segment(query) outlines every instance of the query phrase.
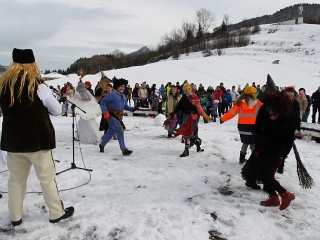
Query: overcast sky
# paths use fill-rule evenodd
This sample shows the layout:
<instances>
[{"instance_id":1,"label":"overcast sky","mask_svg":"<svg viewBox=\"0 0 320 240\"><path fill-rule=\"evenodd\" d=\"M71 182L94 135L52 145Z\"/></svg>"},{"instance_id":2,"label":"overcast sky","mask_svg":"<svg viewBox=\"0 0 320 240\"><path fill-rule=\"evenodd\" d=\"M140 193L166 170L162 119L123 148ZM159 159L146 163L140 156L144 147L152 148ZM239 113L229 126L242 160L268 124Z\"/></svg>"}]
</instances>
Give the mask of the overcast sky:
<instances>
[{"instance_id":1,"label":"overcast sky","mask_svg":"<svg viewBox=\"0 0 320 240\"><path fill-rule=\"evenodd\" d=\"M228 14L230 23L237 23L243 20L268 14L272 14L281 9L302 2L293 0L272 0L266 1L236 0L115 0L0 0L0 64L7 66L12 62L11 52L14 47L23 49L28 48L33 49L36 60L41 70L65 69L81 57L90 57L96 54L104 54L111 53L116 49L128 53L135 51L144 46L155 48L166 33L170 33L172 29L179 28L184 20L194 21L196 11L203 8L214 13L216 26L220 25L224 14ZM320 3L320 0L303 2L307 3Z\"/></svg>"}]
</instances>

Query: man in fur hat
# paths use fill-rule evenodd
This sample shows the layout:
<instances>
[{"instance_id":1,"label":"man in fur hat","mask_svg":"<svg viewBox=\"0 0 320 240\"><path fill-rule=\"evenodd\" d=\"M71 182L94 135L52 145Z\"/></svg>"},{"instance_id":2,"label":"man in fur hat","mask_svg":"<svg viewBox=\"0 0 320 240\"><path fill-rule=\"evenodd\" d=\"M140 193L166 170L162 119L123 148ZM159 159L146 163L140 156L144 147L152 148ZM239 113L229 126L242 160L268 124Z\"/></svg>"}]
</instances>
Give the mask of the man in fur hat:
<instances>
[{"instance_id":1,"label":"man in fur hat","mask_svg":"<svg viewBox=\"0 0 320 240\"><path fill-rule=\"evenodd\" d=\"M124 140L124 131L125 127L122 121L123 117L123 110L127 110L132 112L138 109L137 108L128 106L125 93L124 95L125 88L129 81L122 79L113 79L113 88L114 88L113 92L107 95L102 99L100 103L102 111L103 117L107 120L109 124L109 128L103 137L101 143L99 144L100 152L104 152L104 148L106 144L110 141L113 136L116 135L121 149L124 156L130 155L134 151L127 149Z\"/></svg>"},{"instance_id":2,"label":"man in fur hat","mask_svg":"<svg viewBox=\"0 0 320 240\"><path fill-rule=\"evenodd\" d=\"M40 78L40 72L31 49L27 49L23 50L14 48L13 53L13 62L0 79L0 103L3 113L3 118L1 142L1 149L8 152L7 159L7 164L10 175L8 183L8 204L11 221L13 226L17 226L22 223L23 201L25 196L27 180L31 167L33 166L41 186L42 192L49 211L49 218L51 223L56 223L63 219L71 217L74 211L73 207L64 208L59 196L55 180L55 169L52 151L56 146L54 129L49 116L48 112L53 115L59 115L61 110L60 105L52 94L50 89L43 82Z\"/></svg>"}]
</instances>

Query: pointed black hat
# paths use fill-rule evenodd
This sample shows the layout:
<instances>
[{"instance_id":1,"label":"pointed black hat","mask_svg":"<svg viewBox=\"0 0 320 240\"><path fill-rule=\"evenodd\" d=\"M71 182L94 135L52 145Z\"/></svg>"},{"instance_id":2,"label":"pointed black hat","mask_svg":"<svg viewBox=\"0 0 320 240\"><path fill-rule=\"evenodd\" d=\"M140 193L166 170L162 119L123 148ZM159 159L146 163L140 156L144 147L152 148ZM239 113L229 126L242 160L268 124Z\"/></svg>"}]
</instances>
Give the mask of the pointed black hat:
<instances>
[{"instance_id":1,"label":"pointed black hat","mask_svg":"<svg viewBox=\"0 0 320 240\"><path fill-rule=\"evenodd\" d=\"M270 75L268 73L267 78L266 90L266 93L276 92L280 92L279 91Z\"/></svg>"}]
</instances>

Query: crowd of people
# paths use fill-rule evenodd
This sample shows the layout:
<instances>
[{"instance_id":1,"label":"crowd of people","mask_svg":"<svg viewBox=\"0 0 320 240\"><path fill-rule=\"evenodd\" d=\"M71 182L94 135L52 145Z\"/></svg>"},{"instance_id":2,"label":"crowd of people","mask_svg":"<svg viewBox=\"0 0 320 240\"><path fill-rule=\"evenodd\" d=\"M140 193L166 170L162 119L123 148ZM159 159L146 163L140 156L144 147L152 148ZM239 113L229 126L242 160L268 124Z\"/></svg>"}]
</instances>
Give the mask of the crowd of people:
<instances>
[{"instance_id":1,"label":"crowd of people","mask_svg":"<svg viewBox=\"0 0 320 240\"><path fill-rule=\"evenodd\" d=\"M294 198L293 194L280 185L274 177L275 172L282 174L285 160L291 150L294 139L294 133L297 129L302 139L304 135L300 127L301 121L307 122L310 112L311 106L313 106L312 123L316 123L316 115L319 111L320 101L320 86L311 96L307 95L305 89L301 87L297 92L294 86L279 88L274 86L272 90L265 84L261 87L254 82L250 85L246 84L244 88L233 86L227 89L222 82L214 88L209 85L207 89L200 83L198 87L186 80L180 85L178 81L175 85L169 82L165 85L161 84L159 88L154 84L150 86L145 82L135 84L133 90L125 79L114 79L114 90L110 91L112 84L108 83L109 91L105 90L99 91L98 95L91 91L91 95L95 95L101 106L102 112L102 120L109 125L99 145L100 152L104 152L105 146L113 136L117 136L123 155L129 155L134 151L128 150L124 142L124 126L122 119L124 110L134 111L140 108L150 109L166 115L164 126L168 133L168 138L182 136L181 142L184 143L184 150L180 157L188 157L191 146L195 145L197 153L205 150L201 147L202 141L198 133L198 123L202 116L204 123L216 122L218 117L221 124L238 115L238 128L242 144L239 157L239 164L245 164L242 173L246 186L256 190L262 189L257 182L262 182L265 190L269 195L268 199L260 203L264 206L279 206L280 210L286 209ZM261 164L257 165L252 163L258 157ZM279 142L279 146L275 147L270 143ZM249 161L245 158L250 148ZM100 93L106 93L101 98ZM278 134L269 134L274 131Z\"/></svg>"},{"instance_id":2,"label":"crowd of people","mask_svg":"<svg viewBox=\"0 0 320 240\"><path fill-rule=\"evenodd\" d=\"M23 200L26 190L26 183L31 166L33 165L42 188L44 198L49 210L49 222L54 223L73 216L74 207L65 208L59 196L54 177L55 171L52 151L55 147L55 132L48 114L68 116L71 109L71 117L80 116L77 129L79 141L98 145L100 152L104 152L106 146L112 138L118 140L121 152L126 157L134 152L127 148L124 139L125 124L122 122L124 110L133 112L140 108L155 110L160 114L165 114L166 120L164 126L168 133L168 138L182 136L181 141L184 145L184 150L179 157L188 157L190 148L195 144L197 153L204 151L199 133L199 119L203 118L204 123L217 122L218 117L221 124L238 115L238 128L242 145L240 150L239 163L244 165L242 173L246 186L256 190L261 188L257 183L262 182L263 188L269 195L268 199L259 203L263 206L279 206L280 211L286 209L295 196L281 185L274 177L276 171L283 174L284 162L292 147L294 139L294 132L298 130L302 139L304 135L300 128L301 121L307 122L312 105L312 123L320 122L320 86L310 97L302 87L297 91L292 85L282 89L269 82L261 87L254 82L250 85L226 88L222 82L214 88L210 85L206 90L202 83L198 86L185 80L182 84L169 82L165 85L161 84L159 88L154 84L150 86L145 82L135 84L133 90L128 84L128 80L115 78L111 81L106 78L100 81L94 89L89 81L82 81L85 75L81 73L77 88L67 81L63 87L59 86L52 92L42 79L31 49L13 49L13 62L0 79L0 104L3 115L1 150L7 151L7 163L10 174L8 185L10 218L14 227L22 223ZM251 150L250 158L245 159L249 146ZM100 126L94 120L101 115Z\"/></svg>"}]
</instances>

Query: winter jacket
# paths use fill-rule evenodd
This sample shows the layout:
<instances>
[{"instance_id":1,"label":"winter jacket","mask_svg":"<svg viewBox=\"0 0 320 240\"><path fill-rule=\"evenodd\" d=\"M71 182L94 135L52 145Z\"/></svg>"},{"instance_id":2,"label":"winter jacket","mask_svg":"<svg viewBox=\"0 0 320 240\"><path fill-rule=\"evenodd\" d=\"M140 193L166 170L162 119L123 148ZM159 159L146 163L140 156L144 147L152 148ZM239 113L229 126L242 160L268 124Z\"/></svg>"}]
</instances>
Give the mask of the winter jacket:
<instances>
[{"instance_id":1,"label":"winter jacket","mask_svg":"<svg viewBox=\"0 0 320 240\"><path fill-rule=\"evenodd\" d=\"M303 96L299 94L297 100L299 103L301 113L302 112L306 112L307 106L308 106L308 102L306 97L304 94Z\"/></svg>"},{"instance_id":2,"label":"winter jacket","mask_svg":"<svg viewBox=\"0 0 320 240\"><path fill-rule=\"evenodd\" d=\"M159 90L157 88L154 92L155 97L158 103L159 102L164 102L163 96Z\"/></svg>"},{"instance_id":3,"label":"winter jacket","mask_svg":"<svg viewBox=\"0 0 320 240\"><path fill-rule=\"evenodd\" d=\"M221 117L221 120L224 122L229 120L236 116L238 113L238 124L255 124L256 117L260 108L263 104L258 100L257 100L251 103L249 107L246 102L242 101L240 105L234 105L226 114Z\"/></svg>"},{"instance_id":4,"label":"winter jacket","mask_svg":"<svg viewBox=\"0 0 320 240\"><path fill-rule=\"evenodd\" d=\"M137 88L135 87L132 92L132 98L139 98L139 97L138 93L140 88Z\"/></svg>"},{"instance_id":5,"label":"winter jacket","mask_svg":"<svg viewBox=\"0 0 320 240\"><path fill-rule=\"evenodd\" d=\"M312 104L312 101L310 96L308 95L306 95L306 96L308 103L307 107L306 112L310 112L310 108Z\"/></svg>"},{"instance_id":6,"label":"winter jacket","mask_svg":"<svg viewBox=\"0 0 320 240\"><path fill-rule=\"evenodd\" d=\"M243 100L240 105L235 104L226 114L221 117L221 120L224 122L229 120L233 118L234 116L238 115L238 129L240 134L241 142L247 144L254 144L255 142L252 133L253 128L256 121L256 117L258 114L260 108L263 104L258 100L256 100L249 102L249 105Z\"/></svg>"},{"instance_id":7,"label":"winter jacket","mask_svg":"<svg viewBox=\"0 0 320 240\"><path fill-rule=\"evenodd\" d=\"M173 112L174 110L181 98L181 96L182 95L178 94L175 96L174 96L170 94L168 97L166 107L166 112L169 113Z\"/></svg>"},{"instance_id":8,"label":"winter jacket","mask_svg":"<svg viewBox=\"0 0 320 240\"><path fill-rule=\"evenodd\" d=\"M312 101L313 107L317 107L316 108L320 107L320 93L317 89L317 91L313 93L311 97Z\"/></svg>"},{"instance_id":9,"label":"winter jacket","mask_svg":"<svg viewBox=\"0 0 320 240\"><path fill-rule=\"evenodd\" d=\"M214 100L218 100L220 104L222 101L223 91L221 90L215 90L213 94L214 98Z\"/></svg>"},{"instance_id":10,"label":"winter jacket","mask_svg":"<svg viewBox=\"0 0 320 240\"><path fill-rule=\"evenodd\" d=\"M125 94L123 92L122 94L115 90L112 90L114 91L110 93L103 98L100 103L101 109L103 114L108 112L107 105L110 107L108 108L114 110L118 111L122 111L125 110L132 111L132 107L128 106Z\"/></svg>"},{"instance_id":11,"label":"winter jacket","mask_svg":"<svg viewBox=\"0 0 320 240\"><path fill-rule=\"evenodd\" d=\"M226 93L224 94L223 94L222 98L222 102L227 104L231 104L232 102L232 98L231 94Z\"/></svg>"},{"instance_id":12,"label":"winter jacket","mask_svg":"<svg viewBox=\"0 0 320 240\"><path fill-rule=\"evenodd\" d=\"M240 95L236 90L232 90L231 93L232 98L232 102L234 102L236 98Z\"/></svg>"},{"instance_id":13,"label":"winter jacket","mask_svg":"<svg viewBox=\"0 0 320 240\"><path fill-rule=\"evenodd\" d=\"M148 90L145 88L140 88L138 92L138 95L140 99L147 99L148 97Z\"/></svg>"}]
</instances>

